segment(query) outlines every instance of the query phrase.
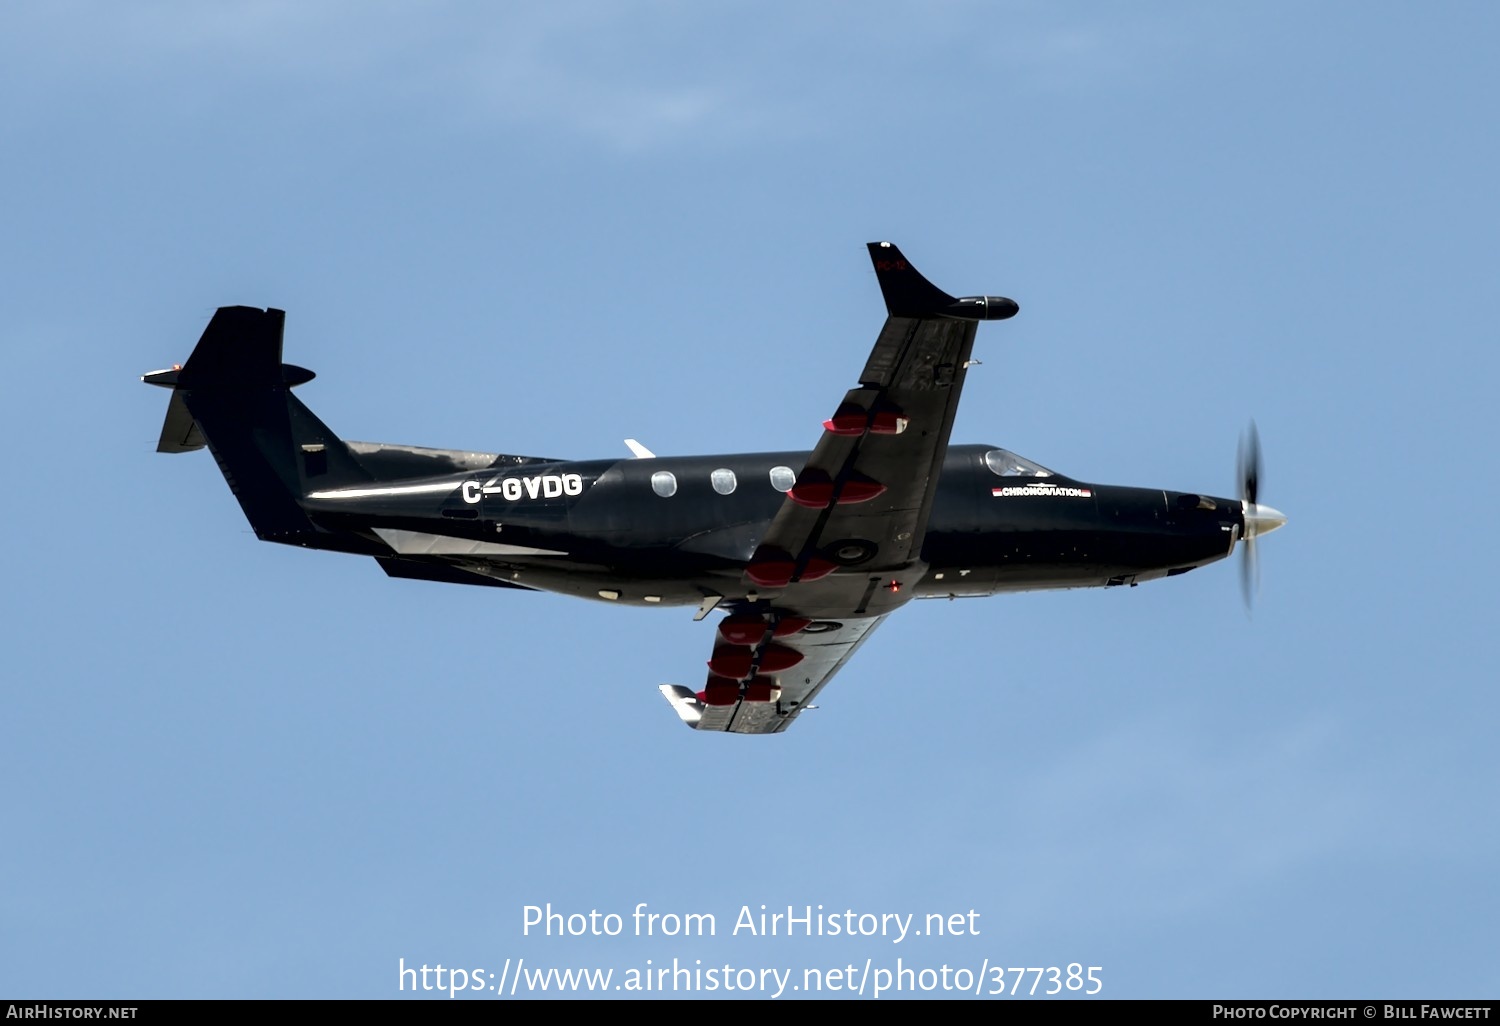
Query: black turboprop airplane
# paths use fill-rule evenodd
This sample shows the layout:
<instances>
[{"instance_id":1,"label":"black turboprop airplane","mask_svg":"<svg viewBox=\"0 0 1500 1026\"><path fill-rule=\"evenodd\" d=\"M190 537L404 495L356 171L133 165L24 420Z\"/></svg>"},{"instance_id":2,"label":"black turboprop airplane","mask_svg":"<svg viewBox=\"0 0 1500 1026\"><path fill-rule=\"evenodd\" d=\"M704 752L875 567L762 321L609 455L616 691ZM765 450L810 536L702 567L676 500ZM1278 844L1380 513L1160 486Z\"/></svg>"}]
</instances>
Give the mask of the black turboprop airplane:
<instances>
[{"instance_id":1,"label":"black turboprop airplane","mask_svg":"<svg viewBox=\"0 0 1500 1026\"><path fill-rule=\"evenodd\" d=\"M888 242L868 246L889 313L858 382L837 405L813 451L660 458L629 440L636 458L574 461L341 440L290 392L314 373L282 361L283 310L225 306L216 312L186 363L142 378L172 391L157 451L184 452L208 446L259 539L373 557L393 577L556 592L629 604L694 606L699 620L722 610L703 688L659 687L682 721L699 730L768 734L785 730L886 616L913 598L950 598L1047 588L1129 585L1182 573L1225 557L1244 539L1246 600L1252 589L1254 539L1283 525L1284 515L1257 502L1260 457L1253 429L1240 453L1241 498L1083 483L992 445L948 445L978 321L1010 319L1019 309L1011 299L989 296L954 298L932 285Z\"/></svg>"}]
</instances>

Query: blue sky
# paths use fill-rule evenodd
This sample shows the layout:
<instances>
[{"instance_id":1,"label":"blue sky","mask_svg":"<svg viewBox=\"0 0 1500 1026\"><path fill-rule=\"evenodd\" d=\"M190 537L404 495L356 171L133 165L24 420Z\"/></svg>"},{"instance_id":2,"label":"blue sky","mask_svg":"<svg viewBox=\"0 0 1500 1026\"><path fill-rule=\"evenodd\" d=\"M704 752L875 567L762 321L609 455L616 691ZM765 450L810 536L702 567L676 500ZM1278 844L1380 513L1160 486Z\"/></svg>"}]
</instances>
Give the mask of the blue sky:
<instances>
[{"instance_id":1,"label":"blue sky","mask_svg":"<svg viewBox=\"0 0 1500 1026\"><path fill-rule=\"evenodd\" d=\"M1112 997L1457 997L1495 995L1500 842L1493 635L1497 229L1496 10L1487 4L1059 5L949 2L935 5L635 4L8 4L0 15L0 165L7 547L0 556L6 743L0 747L0 993L31 997L394 997L405 965L643 968L672 962L777 969L1095 965ZM300 394L343 437L580 458L621 454L628 435L665 454L806 448L861 366L884 314L862 244L891 238L942 288L1014 296L1022 314L982 329L953 438L1001 444L1083 480L1233 494L1235 440L1253 415L1266 452L1262 497L1291 518L1262 548L1263 592L1247 618L1231 564L1136 588L913 604L889 621L786 737L699 737L679 726L655 685L699 680L712 629L681 610L648 611L387 579L367 560L257 544L208 456L154 454L165 398L137 375L183 359L217 305L286 308L286 358L320 373ZM978 937L733 937L738 910L762 905L867 913L980 913ZM714 938L523 936L524 906L629 914L642 901L653 911L716 915Z\"/></svg>"}]
</instances>

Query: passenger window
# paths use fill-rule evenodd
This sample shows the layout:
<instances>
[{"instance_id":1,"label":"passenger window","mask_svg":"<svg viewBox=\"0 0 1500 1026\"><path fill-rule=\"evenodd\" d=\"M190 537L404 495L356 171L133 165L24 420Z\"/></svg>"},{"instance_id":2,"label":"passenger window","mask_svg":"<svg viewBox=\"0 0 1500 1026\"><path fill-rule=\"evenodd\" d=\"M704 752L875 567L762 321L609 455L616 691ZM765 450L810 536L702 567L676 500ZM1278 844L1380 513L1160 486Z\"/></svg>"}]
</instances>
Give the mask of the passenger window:
<instances>
[{"instance_id":1,"label":"passenger window","mask_svg":"<svg viewBox=\"0 0 1500 1026\"><path fill-rule=\"evenodd\" d=\"M723 495L728 495L735 491L737 480L733 470L720 468L713 471L711 475L711 484L716 493Z\"/></svg>"},{"instance_id":2,"label":"passenger window","mask_svg":"<svg viewBox=\"0 0 1500 1026\"><path fill-rule=\"evenodd\" d=\"M666 498L675 495L677 488L677 482L675 477L671 472L663 471L654 472L651 478L652 489L657 495Z\"/></svg>"},{"instance_id":3,"label":"passenger window","mask_svg":"<svg viewBox=\"0 0 1500 1026\"><path fill-rule=\"evenodd\" d=\"M794 486L796 479L795 473L787 466L775 466L770 471L770 481L774 489L779 492L787 492Z\"/></svg>"}]
</instances>

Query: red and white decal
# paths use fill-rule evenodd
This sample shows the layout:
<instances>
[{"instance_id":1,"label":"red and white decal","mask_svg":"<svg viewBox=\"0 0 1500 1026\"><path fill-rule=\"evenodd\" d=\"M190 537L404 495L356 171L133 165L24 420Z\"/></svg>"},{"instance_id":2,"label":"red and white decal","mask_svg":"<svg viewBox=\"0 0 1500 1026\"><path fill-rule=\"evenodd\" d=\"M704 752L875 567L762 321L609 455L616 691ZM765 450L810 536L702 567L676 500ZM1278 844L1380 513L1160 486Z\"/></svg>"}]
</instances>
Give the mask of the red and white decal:
<instances>
[{"instance_id":1,"label":"red and white decal","mask_svg":"<svg viewBox=\"0 0 1500 1026\"><path fill-rule=\"evenodd\" d=\"M1001 486L992 488L992 497L1013 497L1036 496L1092 498L1091 489L1039 484L1028 484L1020 486Z\"/></svg>"}]
</instances>

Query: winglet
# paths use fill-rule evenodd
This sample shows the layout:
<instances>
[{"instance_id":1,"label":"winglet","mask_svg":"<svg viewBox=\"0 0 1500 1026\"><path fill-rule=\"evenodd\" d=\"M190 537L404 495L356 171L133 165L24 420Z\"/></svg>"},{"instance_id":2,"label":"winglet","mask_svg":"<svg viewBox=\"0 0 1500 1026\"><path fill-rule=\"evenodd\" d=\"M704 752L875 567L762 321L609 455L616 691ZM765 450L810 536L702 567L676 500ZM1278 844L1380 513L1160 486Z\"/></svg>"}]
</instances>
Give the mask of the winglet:
<instances>
[{"instance_id":1,"label":"winglet","mask_svg":"<svg viewBox=\"0 0 1500 1026\"><path fill-rule=\"evenodd\" d=\"M680 685L662 684L658 688L677 714L688 727L697 729L704 707L693 691Z\"/></svg>"},{"instance_id":2,"label":"winglet","mask_svg":"<svg viewBox=\"0 0 1500 1026\"><path fill-rule=\"evenodd\" d=\"M914 268L895 245L889 242L871 242L867 246L890 316L910 318L943 317L964 320L1000 320L1014 316L1018 311L1018 304L1007 298L995 296L975 296L956 298L936 287Z\"/></svg>"},{"instance_id":3,"label":"winglet","mask_svg":"<svg viewBox=\"0 0 1500 1026\"><path fill-rule=\"evenodd\" d=\"M932 284L908 262L899 249L892 242L870 242L867 246L890 315L908 317L930 316L954 303L955 299Z\"/></svg>"}]
</instances>

